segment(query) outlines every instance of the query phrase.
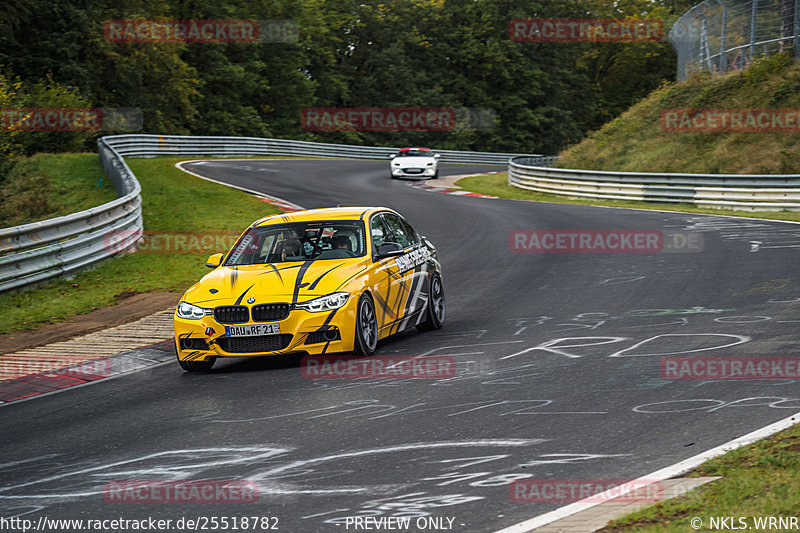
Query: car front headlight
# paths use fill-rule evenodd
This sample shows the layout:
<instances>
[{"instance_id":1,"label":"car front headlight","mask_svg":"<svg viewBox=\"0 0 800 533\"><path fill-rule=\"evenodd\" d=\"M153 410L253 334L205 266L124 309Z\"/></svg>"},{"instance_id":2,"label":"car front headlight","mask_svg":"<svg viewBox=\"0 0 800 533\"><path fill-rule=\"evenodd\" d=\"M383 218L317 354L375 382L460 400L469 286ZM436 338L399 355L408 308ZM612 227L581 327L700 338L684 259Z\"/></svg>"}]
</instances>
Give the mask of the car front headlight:
<instances>
[{"instance_id":1,"label":"car front headlight","mask_svg":"<svg viewBox=\"0 0 800 533\"><path fill-rule=\"evenodd\" d=\"M202 308L186 302L182 302L178 305L176 313L178 317L185 319L189 319L198 320L203 318L207 314L212 310Z\"/></svg>"},{"instance_id":2,"label":"car front headlight","mask_svg":"<svg viewBox=\"0 0 800 533\"><path fill-rule=\"evenodd\" d=\"M296 308L305 310L311 312L319 312L328 311L340 308L345 305L349 297L349 293L340 292L321 297L305 302L296 304Z\"/></svg>"}]
</instances>

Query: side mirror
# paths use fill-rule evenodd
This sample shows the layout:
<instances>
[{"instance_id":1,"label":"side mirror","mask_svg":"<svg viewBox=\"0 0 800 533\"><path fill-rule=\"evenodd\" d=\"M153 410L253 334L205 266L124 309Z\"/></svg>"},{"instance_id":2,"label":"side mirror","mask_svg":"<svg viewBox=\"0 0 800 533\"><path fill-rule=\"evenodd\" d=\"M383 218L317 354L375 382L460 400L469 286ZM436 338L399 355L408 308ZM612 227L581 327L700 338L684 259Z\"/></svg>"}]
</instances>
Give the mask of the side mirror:
<instances>
[{"instance_id":1,"label":"side mirror","mask_svg":"<svg viewBox=\"0 0 800 533\"><path fill-rule=\"evenodd\" d=\"M433 157L436 159L438 159L442 156L441 155L437 153L436 155L435 153Z\"/></svg>"},{"instance_id":2,"label":"side mirror","mask_svg":"<svg viewBox=\"0 0 800 533\"><path fill-rule=\"evenodd\" d=\"M396 154L393 154L388 158L393 159L396 157Z\"/></svg>"},{"instance_id":3,"label":"side mirror","mask_svg":"<svg viewBox=\"0 0 800 533\"><path fill-rule=\"evenodd\" d=\"M398 256L404 253L403 247L399 243L389 242L385 242L379 246L377 254L377 259L382 259L387 257Z\"/></svg>"},{"instance_id":4,"label":"side mirror","mask_svg":"<svg viewBox=\"0 0 800 533\"><path fill-rule=\"evenodd\" d=\"M217 268L221 264L223 257L223 253L217 253L212 255L207 259L206 266L210 268Z\"/></svg>"}]
</instances>

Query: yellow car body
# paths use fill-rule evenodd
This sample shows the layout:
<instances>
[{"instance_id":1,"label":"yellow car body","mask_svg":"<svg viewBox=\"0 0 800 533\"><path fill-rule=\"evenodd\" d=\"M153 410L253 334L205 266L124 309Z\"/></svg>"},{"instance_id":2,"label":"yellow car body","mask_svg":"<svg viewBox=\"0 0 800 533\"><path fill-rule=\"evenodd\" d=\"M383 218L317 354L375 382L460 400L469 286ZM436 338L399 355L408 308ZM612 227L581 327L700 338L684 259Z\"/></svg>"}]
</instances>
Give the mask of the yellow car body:
<instances>
[{"instance_id":1,"label":"yellow car body","mask_svg":"<svg viewBox=\"0 0 800 533\"><path fill-rule=\"evenodd\" d=\"M184 293L174 315L175 342L180 364L187 371L208 371L218 357L264 356L293 353L316 355L352 351L369 356L374 350L378 340L415 326L420 330L441 328L444 318L444 296L441 279L441 267L435 247L415 230L397 213L387 208L365 207L347 207L309 210L267 217L254 222L227 253L210 257L207 265L214 269Z\"/></svg>"}]
</instances>

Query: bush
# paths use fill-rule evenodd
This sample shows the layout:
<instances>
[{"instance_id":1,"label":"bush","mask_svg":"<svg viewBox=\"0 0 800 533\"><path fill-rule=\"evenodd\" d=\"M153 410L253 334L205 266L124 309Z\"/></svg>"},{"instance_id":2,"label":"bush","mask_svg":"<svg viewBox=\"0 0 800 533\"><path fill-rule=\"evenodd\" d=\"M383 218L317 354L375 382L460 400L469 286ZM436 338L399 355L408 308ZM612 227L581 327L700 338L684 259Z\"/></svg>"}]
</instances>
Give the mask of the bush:
<instances>
[{"instance_id":1,"label":"bush","mask_svg":"<svg viewBox=\"0 0 800 533\"><path fill-rule=\"evenodd\" d=\"M15 137L15 143L18 147L18 154L29 155L40 152L51 153L84 151L88 140L97 134L91 131L19 131ZM15 99L14 107L29 108L88 108L92 106L87 100L80 96L76 89L59 85L49 78L38 82L27 88L21 85L20 90Z\"/></svg>"}]
</instances>

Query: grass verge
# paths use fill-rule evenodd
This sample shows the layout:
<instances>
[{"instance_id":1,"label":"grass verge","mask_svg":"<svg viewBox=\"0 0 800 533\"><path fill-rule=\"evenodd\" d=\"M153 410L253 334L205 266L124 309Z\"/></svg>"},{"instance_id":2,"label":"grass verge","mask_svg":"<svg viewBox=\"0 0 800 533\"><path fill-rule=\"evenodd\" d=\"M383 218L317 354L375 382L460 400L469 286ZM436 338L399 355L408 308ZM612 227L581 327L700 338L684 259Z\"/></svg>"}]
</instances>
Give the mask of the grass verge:
<instances>
[{"instance_id":1,"label":"grass verge","mask_svg":"<svg viewBox=\"0 0 800 533\"><path fill-rule=\"evenodd\" d=\"M800 426L796 425L772 436L708 461L690 473L688 477L718 476L722 478L679 497L645 508L613 521L599 531L606 532L681 532L692 531L691 519L699 516L702 520L701 530L720 529L785 530L781 528L757 527L754 517L798 517L798 497L800 493ZM710 517L733 517L733 527L711 527ZM744 518L748 527L742 527L738 517Z\"/></svg>"},{"instance_id":2,"label":"grass verge","mask_svg":"<svg viewBox=\"0 0 800 533\"><path fill-rule=\"evenodd\" d=\"M105 177L98 155L89 153L73 153L69 154L38 154L17 161L7 177L0 184L0 227L15 226L73 213L109 202L117 197L113 182Z\"/></svg>"},{"instance_id":3,"label":"grass verge","mask_svg":"<svg viewBox=\"0 0 800 533\"><path fill-rule=\"evenodd\" d=\"M503 198L569 204L602 206L656 210L666 210L693 213L749 217L753 217L778 220L800 221L800 212L780 211L747 211L724 209L705 208L683 203L658 203L618 200L600 200L574 199L526 190L508 185L507 180L507 172L502 173L472 176L463 178L457 181L457 185L467 191L495 196Z\"/></svg>"},{"instance_id":4,"label":"grass verge","mask_svg":"<svg viewBox=\"0 0 800 533\"><path fill-rule=\"evenodd\" d=\"M222 250L187 246L177 249L172 245L173 251L165 253L141 252L121 256L99 264L96 268L83 272L71 280L56 280L30 290L0 295L0 333L34 328L44 323L55 322L105 306L115 304L117 295L126 292L142 293L157 291L181 292L207 272L205 261L209 254ZM126 160L142 186L143 210L145 232L158 234L163 237L189 233L200 236L211 235L212 239L205 242L213 247L217 242L218 233L237 234L257 218L280 212L277 208L246 193L188 175L173 166L177 162L188 158L131 159ZM61 154L52 156L52 164L58 167L58 159L63 158L65 165L74 160L97 160L97 154Z\"/></svg>"}]
</instances>

